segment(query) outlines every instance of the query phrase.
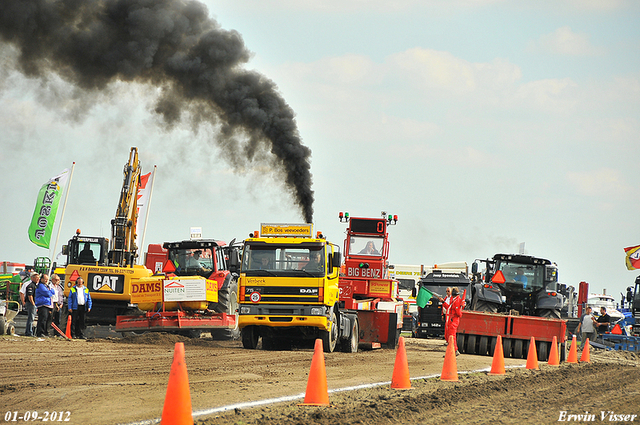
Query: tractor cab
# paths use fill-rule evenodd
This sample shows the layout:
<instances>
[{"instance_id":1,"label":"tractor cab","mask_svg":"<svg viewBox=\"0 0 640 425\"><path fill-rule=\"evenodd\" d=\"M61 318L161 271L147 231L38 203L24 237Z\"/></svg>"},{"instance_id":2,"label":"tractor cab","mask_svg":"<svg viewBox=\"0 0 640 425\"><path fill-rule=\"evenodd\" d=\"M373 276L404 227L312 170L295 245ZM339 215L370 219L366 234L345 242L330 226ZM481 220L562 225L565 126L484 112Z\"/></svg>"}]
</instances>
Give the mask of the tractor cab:
<instances>
[{"instance_id":1,"label":"tractor cab","mask_svg":"<svg viewBox=\"0 0 640 425\"><path fill-rule=\"evenodd\" d=\"M177 276L200 276L209 279L216 272L220 270L227 270L227 259L221 247L226 246L225 242L212 240L188 240L179 242L167 242L162 245L166 252L166 261L162 268L163 272L173 274Z\"/></svg>"}]
</instances>

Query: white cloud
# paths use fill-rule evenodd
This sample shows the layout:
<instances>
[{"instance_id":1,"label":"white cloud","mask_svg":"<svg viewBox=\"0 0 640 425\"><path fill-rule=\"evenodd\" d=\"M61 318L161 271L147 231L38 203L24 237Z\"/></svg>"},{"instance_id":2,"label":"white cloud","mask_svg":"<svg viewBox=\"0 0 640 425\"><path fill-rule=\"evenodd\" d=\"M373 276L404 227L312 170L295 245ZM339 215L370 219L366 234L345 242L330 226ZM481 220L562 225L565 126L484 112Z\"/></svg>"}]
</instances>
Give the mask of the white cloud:
<instances>
[{"instance_id":1,"label":"white cloud","mask_svg":"<svg viewBox=\"0 0 640 425\"><path fill-rule=\"evenodd\" d=\"M636 191L625 179L621 171L616 169L605 168L601 168L596 170L585 172L568 172L566 176L568 181L580 194L592 197L600 197L606 201L612 199L620 199L633 196Z\"/></svg>"},{"instance_id":2,"label":"white cloud","mask_svg":"<svg viewBox=\"0 0 640 425\"><path fill-rule=\"evenodd\" d=\"M542 35L539 39L529 43L528 50L537 52L568 56L597 56L604 54L604 49L592 45L589 39L589 35L584 33L576 33L568 26L564 26L551 33Z\"/></svg>"},{"instance_id":3,"label":"white cloud","mask_svg":"<svg viewBox=\"0 0 640 425\"><path fill-rule=\"evenodd\" d=\"M533 106L540 110L558 113L566 113L573 109L576 105L578 100L572 91L579 86L568 77L563 79L547 79L529 82L519 86L514 94L515 101L520 103L521 106L527 108Z\"/></svg>"}]
</instances>

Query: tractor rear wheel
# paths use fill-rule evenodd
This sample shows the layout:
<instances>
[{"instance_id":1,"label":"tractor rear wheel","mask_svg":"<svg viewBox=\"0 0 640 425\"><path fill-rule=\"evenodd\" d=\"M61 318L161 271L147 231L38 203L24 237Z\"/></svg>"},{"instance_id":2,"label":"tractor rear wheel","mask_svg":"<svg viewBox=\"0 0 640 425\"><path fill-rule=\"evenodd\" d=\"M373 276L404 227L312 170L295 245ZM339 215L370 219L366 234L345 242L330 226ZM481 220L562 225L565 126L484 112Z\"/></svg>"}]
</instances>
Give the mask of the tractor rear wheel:
<instances>
[{"instance_id":1,"label":"tractor rear wheel","mask_svg":"<svg viewBox=\"0 0 640 425\"><path fill-rule=\"evenodd\" d=\"M212 338L220 340L236 340L240 339L240 331L238 326L239 316L238 308L237 281L233 279L226 288L220 290L218 294L219 302L211 305L216 312L235 316L235 328L215 329L211 330Z\"/></svg>"}]
</instances>

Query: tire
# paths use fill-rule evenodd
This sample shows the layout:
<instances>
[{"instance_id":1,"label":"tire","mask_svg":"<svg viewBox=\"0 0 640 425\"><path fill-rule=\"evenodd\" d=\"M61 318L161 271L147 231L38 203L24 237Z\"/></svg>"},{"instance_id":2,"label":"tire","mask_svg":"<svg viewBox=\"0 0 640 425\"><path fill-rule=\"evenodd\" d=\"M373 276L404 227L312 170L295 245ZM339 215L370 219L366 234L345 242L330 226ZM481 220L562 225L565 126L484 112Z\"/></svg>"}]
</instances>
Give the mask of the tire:
<instances>
[{"instance_id":1,"label":"tire","mask_svg":"<svg viewBox=\"0 0 640 425\"><path fill-rule=\"evenodd\" d=\"M358 351L359 339L359 326L358 321L359 320L355 319L352 325L350 337L342 341L341 347L343 352L350 353L355 353Z\"/></svg>"},{"instance_id":2,"label":"tire","mask_svg":"<svg viewBox=\"0 0 640 425\"><path fill-rule=\"evenodd\" d=\"M335 311L335 307L331 307L329 315L329 319L331 327L329 331L320 330L320 334L323 344L323 348L324 352L331 353L334 351L337 344L338 338L338 331L337 320Z\"/></svg>"},{"instance_id":3,"label":"tire","mask_svg":"<svg viewBox=\"0 0 640 425\"><path fill-rule=\"evenodd\" d=\"M511 356L512 340L508 338L506 338L502 340L503 348L503 352L504 358L510 358Z\"/></svg>"},{"instance_id":4,"label":"tire","mask_svg":"<svg viewBox=\"0 0 640 425\"><path fill-rule=\"evenodd\" d=\"M465 353L470 354L476 354L476 335L469 335L467 341L466 350L465 348Z\"/></svg>"},{"instance_id":5,"label":"tire","mask_svg":"<svg viewBox=\"0 0 640 425\"><path fill-rule=\"evenodd\" d=\"M548 361L548 357L549 343L542 341L541 341L537 343L538 345L537 350L538 356L538 360L544 362Z\"/></svg>"},{"instance_id":6,"label":"tire","mask_svg":"<svg viewBox=\"0 0 640 425\"><path fill-rule=\"evenodd\" d=\"M471 309L474 311L487 312L492 313L496 313L499 307L493 303L483 301L478 298L477 292L474 292L473 297L472 295Z\"/></svg>"},{"instance_id":7,"label":"tire","mask_svg":"<svg viewBox=\"0 0 640 425\"><path fill-rule=\"evenodd\" d=\"M12 336L16 335L15 334L15 326L13 324L9 324L7 327L6 334Z\"/></svg>"},{"instance_id":8,"label":"tire","mask_svg":"<svg viewBox=\"0 0 640 425\"><path fill-rule=\"evenodd\" d=\"M5 333L5 325L6 327L5 319L4 317L0 317L0 335L4 335Z\"/></svg>"},{"instance_id":9,"label":"tire","mask_svg":"<svg viewBox=\"0 0 640 425\"><path fill-rule=\"evenodd\" d=\"M479 347L478 354L481 355L487 355L489 338L486 336L481 336L479 342Z\"/></svg>"},{"instance_id":10,"label":"tire","mask_svg":"<svg viewBox=\"0 0 640 425\"><path fill-rule=\"evenodd\" d=\"M236 306L237 304L237 281L231 273L229 273L226 278L222 286L218 292L218 302L209 304L209 309L214 311L217 313L225 313L229 314L230 304L231 293L233 292L233 288L235 288L236 300Z\"/></svg>"},{"instance_id":11,"label":"tire","mask_svg":"<svg viewBox=\"0 0 640 425\"><path fill-rule=\"evenodd\" d=\"M539 311L539 317L541 317L559 319L561 318L561 314L559 310L548 309L544 309Z\"/></svg>"},{"instance_id":12,"label":"tire","mask_svg":"<svg viewBox=\"0 0 640 425\"><path fill-rule=\"evenodd\" d=\"M256 349L258 344L259 335L256 328L253 326L247 326L241 330L241 336L243 347L246 349Z\"/></svg>"},{"instance_id":13,"label":"tire","mask_svg":"<svg viewBox=\"0 0 640 425\"><path fill-rule=\"evenodd\" d=\"M517 340L514 340L513 349L513 357L517 359L519 359L523 358L523 340L519 339L515 339Z\"/></svg>"},{"instance_id":14,"label":"tire","mask_svg":"<svg viewBox=\"0 0 640 425\"><path fill-rule=\"evenodd\" d=\"M271 351L278 349L277 348L276 340L275 339L271 337L263 336L262 339L262 350L266 350Z\"/></svg>"},{"instance_id":15,"label":"tire","mask_svg":"<svg viewBox=\"0 0 640 425\"><path fill-rule=\"evenodd\" d=\"M237 281L233 280L230 284L226 291L226 306L224 311L216 311L219 313L223 312L235 316L235 328L216 329L212 329L211 332L213 339L220 340L237 340L241 337L238 325L239 320L237 288ZM216 308L221 308L218 304L216 302ZM220 291L219 293L219 301L220 299Z\"/></svg>"},{"instance_id":16,"label":"tire","mask_svg":"<svg viewBox=\"0 0 640 425\"><path fill-rule=\"evenodd\" d=\"M493 357L497 343L497 337L492 337L490 342L490 346L489 355Z\"/></svg>"},{"instance_id":17,"label":"tire","mask_svg":"<svg viewBox=\"0 0 640 425\"><path fill-rule=\"evenodd\" d=\"M476 307L475 311L485 312L492 313L497 313L498 309L498 307L496 304L479 300L477 300L476 303Z\"/></svg>"},{"instance_id":18,"label":"tire","mask_svg":"<svg viewBox=\"0 0 640 425\"><path fill-rule=\"evenodd\" d=\"M463 334L457 334L456 337L456 344L459 350L460 349L462 348L464 351L465 345L465 335Z\"/></svg>"}]
</instances>

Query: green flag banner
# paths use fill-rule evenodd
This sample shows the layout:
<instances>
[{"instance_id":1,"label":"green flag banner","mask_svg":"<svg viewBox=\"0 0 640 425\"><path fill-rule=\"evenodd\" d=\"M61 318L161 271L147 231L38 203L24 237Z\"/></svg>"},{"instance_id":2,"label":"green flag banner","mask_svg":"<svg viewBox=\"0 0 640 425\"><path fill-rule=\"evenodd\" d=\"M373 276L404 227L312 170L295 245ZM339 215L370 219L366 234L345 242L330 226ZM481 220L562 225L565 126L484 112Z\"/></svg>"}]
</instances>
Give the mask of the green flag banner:
<instances>
[{"instance_id":1,"label":"green flag banner","mask_svg":"<svg viewBox=\"0 0 640 425\"><path fill-rule=\"evenodd\" d=\"M52 178L46 183L42 187L39 192L32 220L28 231L30 240L35 244L49 250L51 236L56 216L60 198L62 195L63 187L68 177L69 170L65 169L62 173Z\"/></svg>"},{"instance_id":2,"label":"green flag banner","mask_svg":"<svg viewBox=\"0 0 640 425\"><path fill-rule=\"evenodd\" d=\"M433 296L433 293L429 291L429 290L422 286L421 286L419 290L418 294L416 298L416 303L420 308L424 308Z\"/></svg>"}]
</instances>

